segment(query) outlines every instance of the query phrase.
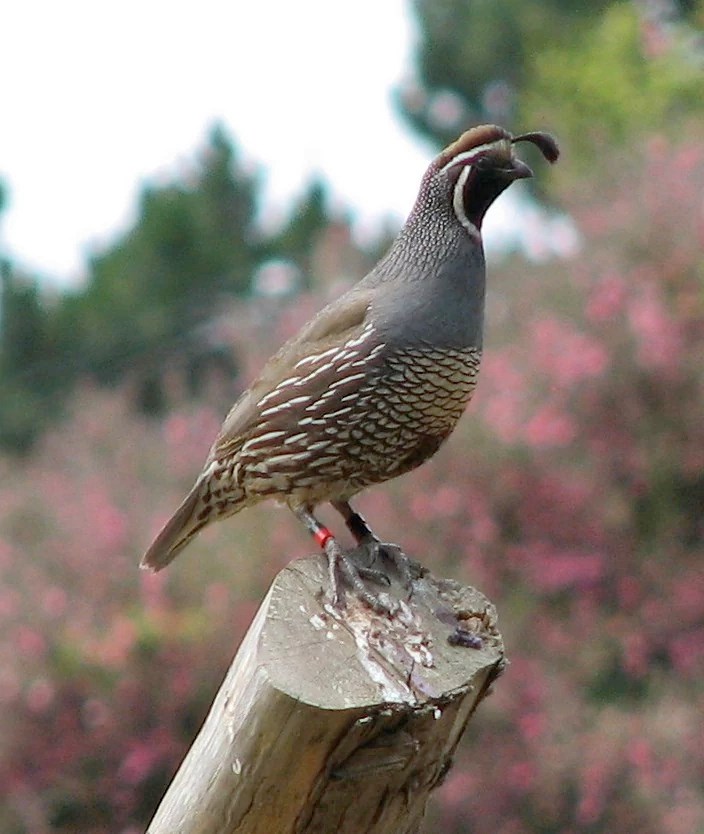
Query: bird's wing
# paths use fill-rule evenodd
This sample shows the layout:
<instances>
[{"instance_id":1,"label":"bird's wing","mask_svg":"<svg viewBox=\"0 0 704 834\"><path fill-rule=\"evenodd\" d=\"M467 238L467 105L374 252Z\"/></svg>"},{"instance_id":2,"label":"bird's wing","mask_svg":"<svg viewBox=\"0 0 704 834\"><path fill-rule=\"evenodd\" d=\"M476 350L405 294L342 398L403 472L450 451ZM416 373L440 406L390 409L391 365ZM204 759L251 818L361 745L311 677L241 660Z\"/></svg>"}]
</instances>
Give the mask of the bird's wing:
<instances>
[{"instance_id":1,"label":"bird's wing","mask_svg":"<svg viewBox=\"0 0 704 834\"><path fill-rule=\"evenodd\" d=\"M227 416L209 455L209 461L228 457L236 452L244 440L261 419L260 401L275 390L280 383L295 375L294 367L301 360L316 356L344 343L348 339L353 339L364 328L373 295L372 291L355 288L324 308L275 354L265 365L260 375L246 392L237 401Z\"/></svg>"}]
</instances>

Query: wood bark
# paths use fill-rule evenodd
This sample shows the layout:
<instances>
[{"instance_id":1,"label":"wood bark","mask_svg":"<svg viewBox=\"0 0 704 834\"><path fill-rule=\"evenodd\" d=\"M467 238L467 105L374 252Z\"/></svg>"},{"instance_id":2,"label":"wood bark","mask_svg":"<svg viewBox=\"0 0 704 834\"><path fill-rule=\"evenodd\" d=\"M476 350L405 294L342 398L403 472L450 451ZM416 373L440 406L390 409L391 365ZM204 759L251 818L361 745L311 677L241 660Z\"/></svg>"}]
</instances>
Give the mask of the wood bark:
<instances>
[{"instance_id":1,"label":"wood bark","mask_svg":"<svg viewBox=\"0 0 704 834\"><path fill-rule=\"evenodd\" d=\"M198 735L162 801L148 829L148 834L379 834L412 834L419 832L430 792L445 778L466 723L505 664L494 606L475 590L425 573L413 581L410 593L394 578L388 596L401 600L393 616L376 614L349 593L342 612L325 603L321 590L329 585L324 558L316 556L293 561L277 576L244 639Z\"/></svg>"}]
</instances>

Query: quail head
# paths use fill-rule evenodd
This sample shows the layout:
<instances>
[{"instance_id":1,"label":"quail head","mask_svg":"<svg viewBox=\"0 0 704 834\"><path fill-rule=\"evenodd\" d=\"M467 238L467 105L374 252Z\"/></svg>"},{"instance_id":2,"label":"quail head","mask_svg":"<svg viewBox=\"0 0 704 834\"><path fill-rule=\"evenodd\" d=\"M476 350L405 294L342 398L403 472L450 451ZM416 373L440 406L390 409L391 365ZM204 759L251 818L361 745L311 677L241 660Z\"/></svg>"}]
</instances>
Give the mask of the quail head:
<instances>
[{"instance_id":1,"label":"quail head","mask_svg":"<svg viewBox=\"0 0 704 834\"><path fill-rule=\"evenodd\" d=\"M317 504L331 502L359 544L378 549L380 544L362 517L350 507L350 498L365 488L410 471L434 455L453 430L475 388L482 351L485 287L485 264L481 234L483 217L495 199L515 180L532 176L532 170L514 154L517 142L532 142L549 162L557 161L559 151L553 137L540 131L514 136L499 126L485 125L466 131L434 159L424 175L414 207L388 252L365 278L315 316L266 363L261 374L232 407L192 489L144 555L141 566L156 571L166 566L205 526L270 497L288 505L327 553L333 602L340 602L340 580L352 586L363 600L382 611L385 607L361 579L360 571L332 535L312 514Z\"/></svg>"}]
</instances>

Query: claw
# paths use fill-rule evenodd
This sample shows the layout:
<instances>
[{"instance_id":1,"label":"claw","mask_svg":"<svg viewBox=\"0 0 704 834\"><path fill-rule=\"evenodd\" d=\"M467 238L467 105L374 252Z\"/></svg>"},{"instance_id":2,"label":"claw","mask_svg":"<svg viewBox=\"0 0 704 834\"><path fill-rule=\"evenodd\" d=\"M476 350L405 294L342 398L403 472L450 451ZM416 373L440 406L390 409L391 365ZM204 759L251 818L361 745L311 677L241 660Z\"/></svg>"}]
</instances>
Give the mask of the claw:
<instances>
[{"instance_id":1,"label":"claw","mask_svg":"<svg viewBox=\"0 0 704 834\"><path fill-rule=\"evenodd\" d=\"M327 556L332 594L332 605L339 610L343 607L340 580L344 580L347 584L351 585L358 597L375 612L391 616L396 611L396 606L383 600L380 596L373 593L365 586L362 576L371 572L378 577L381 572L366 568L358 568L348 554L344 552L335 539L331 537L326 541L324 548ZM384 575L383 579L388 583L388 579Z\"/></svg>"},{"instance_id":2,"label":"claw","mask_svg":"<svg viewBox=\"0 0 704 834\"><path fill-rule=\"evenodd\" d=\"M399 575L406 591L411 591L413 581L419 579L423 573L421 565L408 557L399 545L391 543L382 542L374 536L369 536L362 544L370 555L372 563L380 557L392 563Z\"/></svg>"},{"instance_id":3,"label":"claw","mask_svg":"<svg viewBox=\"0 0 704 834\"><path fill-rule=\"evenodd\" d=\"M419 564L409 559L398 545L380 541L360 514L353 510L348 501L339 500L332 502L333 507L342 515L348 528L355 538L358 544L366 550L372 563L380 556L393 563L401 579L406 590L410 592L413 580L420 578L423 574L423 569Z\"/></svg>"}]
</instances>

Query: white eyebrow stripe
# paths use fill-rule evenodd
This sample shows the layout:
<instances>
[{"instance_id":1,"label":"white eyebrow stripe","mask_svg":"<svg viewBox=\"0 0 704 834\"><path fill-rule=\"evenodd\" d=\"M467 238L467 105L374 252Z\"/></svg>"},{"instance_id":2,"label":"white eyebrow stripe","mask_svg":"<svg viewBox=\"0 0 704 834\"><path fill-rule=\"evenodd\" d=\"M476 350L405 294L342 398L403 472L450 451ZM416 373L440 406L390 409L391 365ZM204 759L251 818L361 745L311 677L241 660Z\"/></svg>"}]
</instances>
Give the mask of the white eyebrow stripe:
<instances>
[{"instance_id":1,"label":"white eyebrow stripe","mask_svg":"<svg viewBox=\"0 0 704 834\"><path fill-rule=\"evenodd\" d=\"M455 165L472 159L477 155L493 147L497 142L492 142L480 145L470 150L455 156L441 168L442 172Z\"/></svg>"}]
</instances>

